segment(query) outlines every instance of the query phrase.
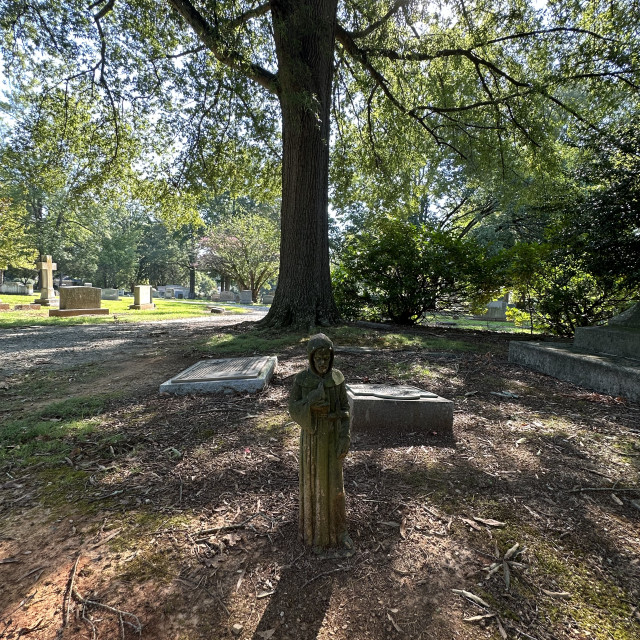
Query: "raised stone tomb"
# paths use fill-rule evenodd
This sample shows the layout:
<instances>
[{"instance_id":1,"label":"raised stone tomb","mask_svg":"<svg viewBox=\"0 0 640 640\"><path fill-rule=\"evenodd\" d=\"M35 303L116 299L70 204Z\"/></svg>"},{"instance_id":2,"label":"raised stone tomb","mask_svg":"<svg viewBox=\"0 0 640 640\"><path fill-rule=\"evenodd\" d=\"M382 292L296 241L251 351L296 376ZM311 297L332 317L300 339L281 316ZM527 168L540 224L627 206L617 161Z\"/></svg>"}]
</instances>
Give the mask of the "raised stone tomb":
<instances>
[{"instance_id":1,"label":"raised stone tomb","mask_svg":"<svg viewBox=\"0 0 640 640\"><path fill-rule=\"evenodd\" d=\"M350 406L351 428L354 433L374 433L378 435L391 435L395 433L430 433L434 432L439 436L453 437L453 402L430 392L411 386L375 384L347 384L347 394Z\"/></svg>"},{"instance_id":2,"label":"raised stone tomb","mask_svg":"<svg viewBox=\"0 0 640 640\"><path fill-rule=\"evenodd\" d=\"M110 310L101 308L101 289L92 287L80 286L60 288L60 305L59 309L52 309L48 312L50 316L63 317L85 315L108 315Z\"/></svg>"},{"instance_id":3,"label":"raised stone tomb","mask_svg":"<svg viewBox=\"0 0 640 640\"><path fill-rule=\"evenodd\" d=\"M640 401L640 304L636 304L624 313L610 320L608 325L577 328L573 343L550 343L523 341L519 342L511 341L509 347L509 361L586 388L615 396L622 396L636 402Z\"/></svg>"},{"instance_id":4,"label":"raised stone tomb","mask_svg":"<svg viewBox=\"0 0 640 640\"><path fill-rule=\"evenodd\" d=\"M277 358L273 356L252 357L204 360L197 363L175 376L161 385L159 391L163 392L181 395L192 393L211 393L240 391L255 392L264 388L271 378L277 364Z\"/></svg>"}]
</instances>

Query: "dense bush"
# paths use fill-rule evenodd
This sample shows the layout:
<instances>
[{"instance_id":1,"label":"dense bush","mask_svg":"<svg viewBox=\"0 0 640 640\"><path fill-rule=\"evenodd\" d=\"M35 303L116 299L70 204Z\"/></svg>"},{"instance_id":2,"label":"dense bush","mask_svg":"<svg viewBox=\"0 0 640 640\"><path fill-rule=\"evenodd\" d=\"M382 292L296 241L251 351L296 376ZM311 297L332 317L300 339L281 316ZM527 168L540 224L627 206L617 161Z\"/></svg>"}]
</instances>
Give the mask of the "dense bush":
<instances>
[{"instance_id":1,"label":"dense bush","mask_svg":"<svg viewBox=\"0 0 640 640\"><path fill-rule=\"evenodd\" d=\"M420 320L427 313L458 304L480 299L487 300L499 289L500 281L495 272L499 267L499 258L490 258L482 247L471 238L460 238L425 224L419 225L391 218L380 220L376 229L348 235L342 249L339 262L334 270L333 277L336 300L341 312L346 318L367 317L384 317L400 324L411 324Z\"/></svg>"}]
</instances>

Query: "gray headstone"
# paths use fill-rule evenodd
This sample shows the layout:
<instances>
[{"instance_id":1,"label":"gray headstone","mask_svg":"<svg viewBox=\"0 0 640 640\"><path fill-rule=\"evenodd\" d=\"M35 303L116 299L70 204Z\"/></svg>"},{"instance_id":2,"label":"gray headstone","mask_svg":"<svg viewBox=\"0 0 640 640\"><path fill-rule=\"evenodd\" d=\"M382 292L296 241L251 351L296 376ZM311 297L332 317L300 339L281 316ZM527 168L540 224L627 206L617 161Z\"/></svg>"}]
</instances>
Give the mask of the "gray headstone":
<instances>
[{"instance_id":1,"label":"gray headstone","mask_svg":"<svg viewBox=\"0 0 640 640\"><path fill-rule=\"evenodd\" d=\"M101 300L119 300L119 293L118 289L104 288L101 291Z\"/></svg>"},{"instance_id":2,"label":"gray headstone","mask_svg":"<svg viewBox=\"0 0 640 640\"><path fill-rule=\"evenodd\" d=\"M347 384L347 395L349 400L351 417L351 427L354 432L375 433L381 435L415 432L430 433L434 432L443 436L452 436L453 416L453 402L430 392L411 386L405 386L374 384Z\"/></svg>"},{"instance_id":3,"label":"gray headstone","mask_svg":"<svg viewBox=\"0 0 640 640\"><path fill-rule=\"evenodd\" d=\"M251 304L252 302L252 294L251 290L242 290L240 293L240 303L245 304Z\"/></svg>"},{"instance_id":4,"label":"gray headstone","mask_svg":"<svg viewBox=\"0 0 640 640\"><path fill-rule=\"evenodd\" d=\"M101 306L101 289L97 288L82 286L73 286L69 287L65 287L60 290L60 310L77 309L99 309Z\"/></svg>"},{"instance_id":5,"label":"gray headstone","mask_svg":"<svg viewBox=\"0 0 640 640\"><path fill-rule=\"evenodd\" d=\"M263 389L269 381L277 364L277 358L273 356L252 357L206 360L200 361L167 381L160 386L160 392L164 392L182 395L190 393L210 393L234 391L245 391L254 392Z\"/></svg>"}]
</instances>

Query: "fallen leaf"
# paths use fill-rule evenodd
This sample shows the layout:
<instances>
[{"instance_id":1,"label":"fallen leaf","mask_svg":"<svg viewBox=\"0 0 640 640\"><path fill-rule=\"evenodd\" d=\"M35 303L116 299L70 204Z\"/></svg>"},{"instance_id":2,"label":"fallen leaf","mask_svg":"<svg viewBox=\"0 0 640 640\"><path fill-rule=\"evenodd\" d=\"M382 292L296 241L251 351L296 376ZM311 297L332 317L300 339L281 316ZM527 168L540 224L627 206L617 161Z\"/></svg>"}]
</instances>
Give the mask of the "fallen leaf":
<instances>
[{"instance_id":1,"label":"fallen leaf","mask_svg":"<svg viewBox=\"0 0 640 640\"><path fill-rule=\"evenodd\" d=\"M389 527L395 527L400 528L401 526L401 524L397 522L391 521L384 521L380 522L381 525Z\"/></svg>"},{"instance_id":2,"label":"fallen leaf","mask_svg":"<svg viewBox=\"0 0 640 640\"><path fill-rule=\"evenodd\" d=\"M527 442L527 438L524 437L519 439L515 442L517 448L520 444Z\"/></svg>"},{"instance_id":3,"label":"fallen leaf","mask_svg":"<svg viewBox=\"0 0 640 640\"><path fill-rule=\"evenodd\" d=\"M398 633L402 633L402 629L398 626L393 618L390 614L391 613L387 613L387 616L390 621L395 629Z\"/></svg>"},{"instance_id":4,"label":"fallen leaf","mask_svg":"<svg viewBox=\"0 0 640 640\"><path fill-rule=\"evenodd\" d=\"M256 634L265 640L269 640L274 634L275 633L275 629L270 629L263 632L256 632Z\"/></svg>"},{"instance_id":5,"label":"fallen leaf","mask_svg":"<svg viewBox=\"0 0 640 640\"><path fill-rule=\"evenodd\" d=\"M504 639L502 640L507 640L508 638L507 634L501 623L500 618L497 617L496 619L501 637Z\"/></svg>"},{"instance_id":6,"label":"fallen leaf","mask_svg":"<svg viewBox=\"0 0 640 640\"><path fill-rule=\"evenodd\" d=\"M506 526L506 523L498 521L493 519L487 518L488 519L476 517L474 515L473 519L477 522L478 522L487 526L500 527Z\"/></svg>"},{"instance_id":7,"label":"fallen leaf","mask_svg":"<svg viewBox=\"0 0 640 640\"><path fill-rule=\"evenodd\" d=\"M270 590L272 591L263 591L257 594L256 597L258 599L262 599L267 597L275 593L275 590Z\"/></svg>"},{"instance_id":8,"label":"fallen leaf","mask_svg":"<svg viewBox=\"0 0 640 640\"><path fill-rule=\"evenodd\" d=\"M472 593L464 590L452 589L452 592L460 595L485 608L490 609L490 605L483 600L479 597Z\"/></svg>"},{"instance_id":9,"label":"fallen leaf","mask_svg":"<svg viewBox=\"0 0 640 640\"><path fill-rule=\"evenodd\" d=\"M400 527L400 534L403 539L406 539L407 534L406 531L406 516L402 521Z\"/></svg>"},{"instance_id":10,"label":"fallen leaf","mask_svg":"<svg viewBox=\"0 0 640 640\"><path fill-rule=\"evenodd\" d=\"M490 613L488 614L473 616L468 618L464 618L463 621L468 622L477 622L495 617L497 615L494 613Z\"/></svg>"},{"instance_id":11,"label":"fallen leaf","mask_svg":"<svg viewBox=\"0 0 640 640\"><path fill-rule=\"evenodd\" d=\"M612 493L611 496L613 502L619 506L623 506L623 503L618 496Z\"/></svg>"},{"instance_id":12,"label":"fallen leaf","mask_svg":"<svg viewBox=\"0 0 640 640\"><path fill-rule=\"evenodd\" d=\"M478 531L482 531L482 528L472 520L465 518L460 518L460 520L469 525L473 529Z\"/></svg>"}]
</instances>

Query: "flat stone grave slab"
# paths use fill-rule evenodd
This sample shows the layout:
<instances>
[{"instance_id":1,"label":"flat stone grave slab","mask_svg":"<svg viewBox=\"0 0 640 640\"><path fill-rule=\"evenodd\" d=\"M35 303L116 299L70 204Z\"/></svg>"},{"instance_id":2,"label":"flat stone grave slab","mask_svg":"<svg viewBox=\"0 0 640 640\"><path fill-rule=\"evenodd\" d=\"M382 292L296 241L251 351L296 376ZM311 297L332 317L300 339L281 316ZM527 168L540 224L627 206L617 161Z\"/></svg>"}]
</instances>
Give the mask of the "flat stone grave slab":
<instances>
[{"instance_id":1,"label":"flat stone grave slab","mask_svg":"<svg viewBox=\"0 0 640 640\"><path fill-rule=\"evenodd\" d=\"M429 433L435 432L439 436L453 437L453 402L430 392L411 386L375 384L347 384L347 392L351 416L351 427L354 433L373 433L381 435L389 435L414 432Z\"/></svg>"},{"instance_id":2,"label":"flat stone grave slab","mask_svg":"<svg viewBox=\"0 0 640 640\"><path fill-rule=\"evenodd\" d=\"M272 376L277 364L277 358L273 356L202 360L172 378L161 385L159 391L163 392L181 395L192 393L211 393L237 391L255 392L263 389L268 383Z\"/></svg>"}]
</instances>

